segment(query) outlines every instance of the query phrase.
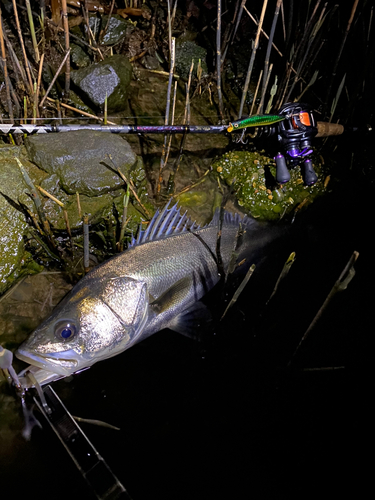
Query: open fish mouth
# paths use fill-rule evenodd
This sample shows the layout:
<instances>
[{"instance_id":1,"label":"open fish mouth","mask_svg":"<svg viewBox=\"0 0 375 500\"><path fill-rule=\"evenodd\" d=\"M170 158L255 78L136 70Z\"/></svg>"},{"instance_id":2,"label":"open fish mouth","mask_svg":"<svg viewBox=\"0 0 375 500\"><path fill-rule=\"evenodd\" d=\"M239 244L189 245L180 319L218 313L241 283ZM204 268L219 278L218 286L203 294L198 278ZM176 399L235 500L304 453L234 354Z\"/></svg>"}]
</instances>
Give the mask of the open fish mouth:
<instances>
[{"instance_id":1,"label":"open fish mouth","mask_svg":"<svg viewBox=\"0 0 375 500\"><path fill-rule=\"evenodd\" d=\"M77 371L79 367L79 363L76 359L72 359L68 357L71 352L72 351L68 351L64 353L58 353L47 356L40 355L21 349L17 349L16 356L21 360L32 365L57 374L64 376L68 376ZM65 353L66 357L61 355Z\"/></svg>"}]
</instances>

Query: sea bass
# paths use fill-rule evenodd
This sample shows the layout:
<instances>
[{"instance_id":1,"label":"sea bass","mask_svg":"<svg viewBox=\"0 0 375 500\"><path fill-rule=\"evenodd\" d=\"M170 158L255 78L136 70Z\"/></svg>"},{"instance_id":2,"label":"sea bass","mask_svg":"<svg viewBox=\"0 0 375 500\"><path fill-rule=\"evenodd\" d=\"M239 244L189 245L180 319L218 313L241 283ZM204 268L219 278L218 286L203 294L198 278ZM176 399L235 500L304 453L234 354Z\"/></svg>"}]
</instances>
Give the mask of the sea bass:
<instances>
[{"instance_id":1,"label":"sea bass","mask_svg":"<svg viewBox=\"0 0 375 500\"><path fill-rule=\"evenodd\" d=\"M237 262L246 261L240 268L245 271L258 257L279 230L265 226L246 216L242 219L227 212L218 210L210 223L203 227L197 226L175 206L170 209L167 205L161 213L157 212L145 231L139 233L137 240L133 239L129 248L93 269L79 282L55 309L51 316L42 323L20 347L15 353L18 358L32 365L30 369L37 381L42 384L68 376L97 362L116 355L165 327L185 334L186 319L199 304L200 299L219 282L221 274L227 272L235 254ZM217 252L218 233L220 245Z\"/></svg>"}]
</instances>

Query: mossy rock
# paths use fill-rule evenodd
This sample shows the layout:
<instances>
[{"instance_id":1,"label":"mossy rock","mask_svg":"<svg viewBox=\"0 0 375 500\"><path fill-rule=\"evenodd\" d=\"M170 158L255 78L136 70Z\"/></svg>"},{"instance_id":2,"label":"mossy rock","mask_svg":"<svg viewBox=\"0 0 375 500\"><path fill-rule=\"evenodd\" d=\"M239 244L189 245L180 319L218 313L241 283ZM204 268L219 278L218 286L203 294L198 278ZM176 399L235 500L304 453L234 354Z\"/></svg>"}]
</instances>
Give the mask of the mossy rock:
<instances>
[{"instance_id":1,"label":"mossy rock","mask_svg":"<svg viewBox=\"0 0 375 500\"><path fill-rule=\"evenodd\" d=\"M276 182L276 166L274 160L258 152L235 151L225 154L213 164L213 170L221 181L230 186L234 192L239 205L254 217L264 220L277 220L301 205L305 206L314 201L316 197L322 195L326 190L324 183L326 174L317 157L313 162L315 171L319 179L313 186L305 186L301 173L301 169L298 165L290 170L291 178L288 183L281 185Z\"/></svg>"},{"instance_id":2,"label":"mossy rock","mask_svg":"<svg viewBox=\"0 0 375 500\"><path fill-rule=\"evenodd\" d=\"M0 294L4 293L18 278L26 274L36 272L42 268L33 266L30 260L30 255L25 252L24 241L24 234L28 227L23 207L25 206L30 210L34 211L33 202L27 194L30 190L25 183L22 175L15 158L21 157L21 148L14 146L5 146L0 148L0 177L1 181L0 192ZM23 159L22 162L27 170L32 167L31 164Z\"/></svg>"}]
</instances>

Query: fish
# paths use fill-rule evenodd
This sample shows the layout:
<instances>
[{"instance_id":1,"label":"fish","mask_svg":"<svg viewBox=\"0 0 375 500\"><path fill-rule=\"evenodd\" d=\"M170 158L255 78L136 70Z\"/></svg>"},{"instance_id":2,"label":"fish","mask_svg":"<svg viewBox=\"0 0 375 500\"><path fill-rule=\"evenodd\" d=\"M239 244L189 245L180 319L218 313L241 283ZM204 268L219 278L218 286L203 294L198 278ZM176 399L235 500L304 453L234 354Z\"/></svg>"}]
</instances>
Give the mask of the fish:
<instances>
[{"instance_id":1,"label":"fish","mask_svg":"<svg viewBox=\"0 0 375 500\"><path fill-rule=\"evenodd\" d=\"M42 324L34 330L28 339L20 345L15 354L21 360L31 365L20 374L33 373L31 379L42 385L81 371L102 360L115 356L164 328L168 328L189 336L201 318L206 317L201 300L220 280L230 269L239 269L243 273L262 256L268 244L275 239L277 230L247 216L243 217L218 209L210 223L201 227L194 222L175 205L170 208L168 203L161 212L157 211L146 230L139 231L137 239L133 238L127 249L94 268L82 278ZM241 265L233 266L233 255Z\"/></svg>"}]
</instances>

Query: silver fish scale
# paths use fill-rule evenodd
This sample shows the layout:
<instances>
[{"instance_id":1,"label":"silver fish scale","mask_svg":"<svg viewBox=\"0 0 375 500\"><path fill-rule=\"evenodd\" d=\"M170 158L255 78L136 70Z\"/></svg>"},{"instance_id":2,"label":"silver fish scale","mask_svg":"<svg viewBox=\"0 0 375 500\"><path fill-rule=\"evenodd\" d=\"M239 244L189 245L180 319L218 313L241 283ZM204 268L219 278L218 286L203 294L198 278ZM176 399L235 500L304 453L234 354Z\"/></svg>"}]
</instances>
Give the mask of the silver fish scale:
<instances>
[{"instance_id":1,"label":"silver fish scale","mask_svg":"<svg viewBox=\"0 0 375 500\"><path fill-rule=\"evenodd\" d=\"M183 286L174 292L167 310L151 317L139 340L143 339L161 329L167 327L169 322L184 310L203 297L220 279L216 257L216 243L218 231L217 227L213 225L198 230L193 233L187 232L163 238L133 247L124 253L114 257L98 268L93 270L87 277L92 283L91 289L95 293L95 286L101 282L121 276L126 276L145 283L150 297L150 302L157 300L177 283L183 280ZM223 224L220 253L223 261L224 270L227 269L239 226Z\"/></svg>"}]
</instances>

